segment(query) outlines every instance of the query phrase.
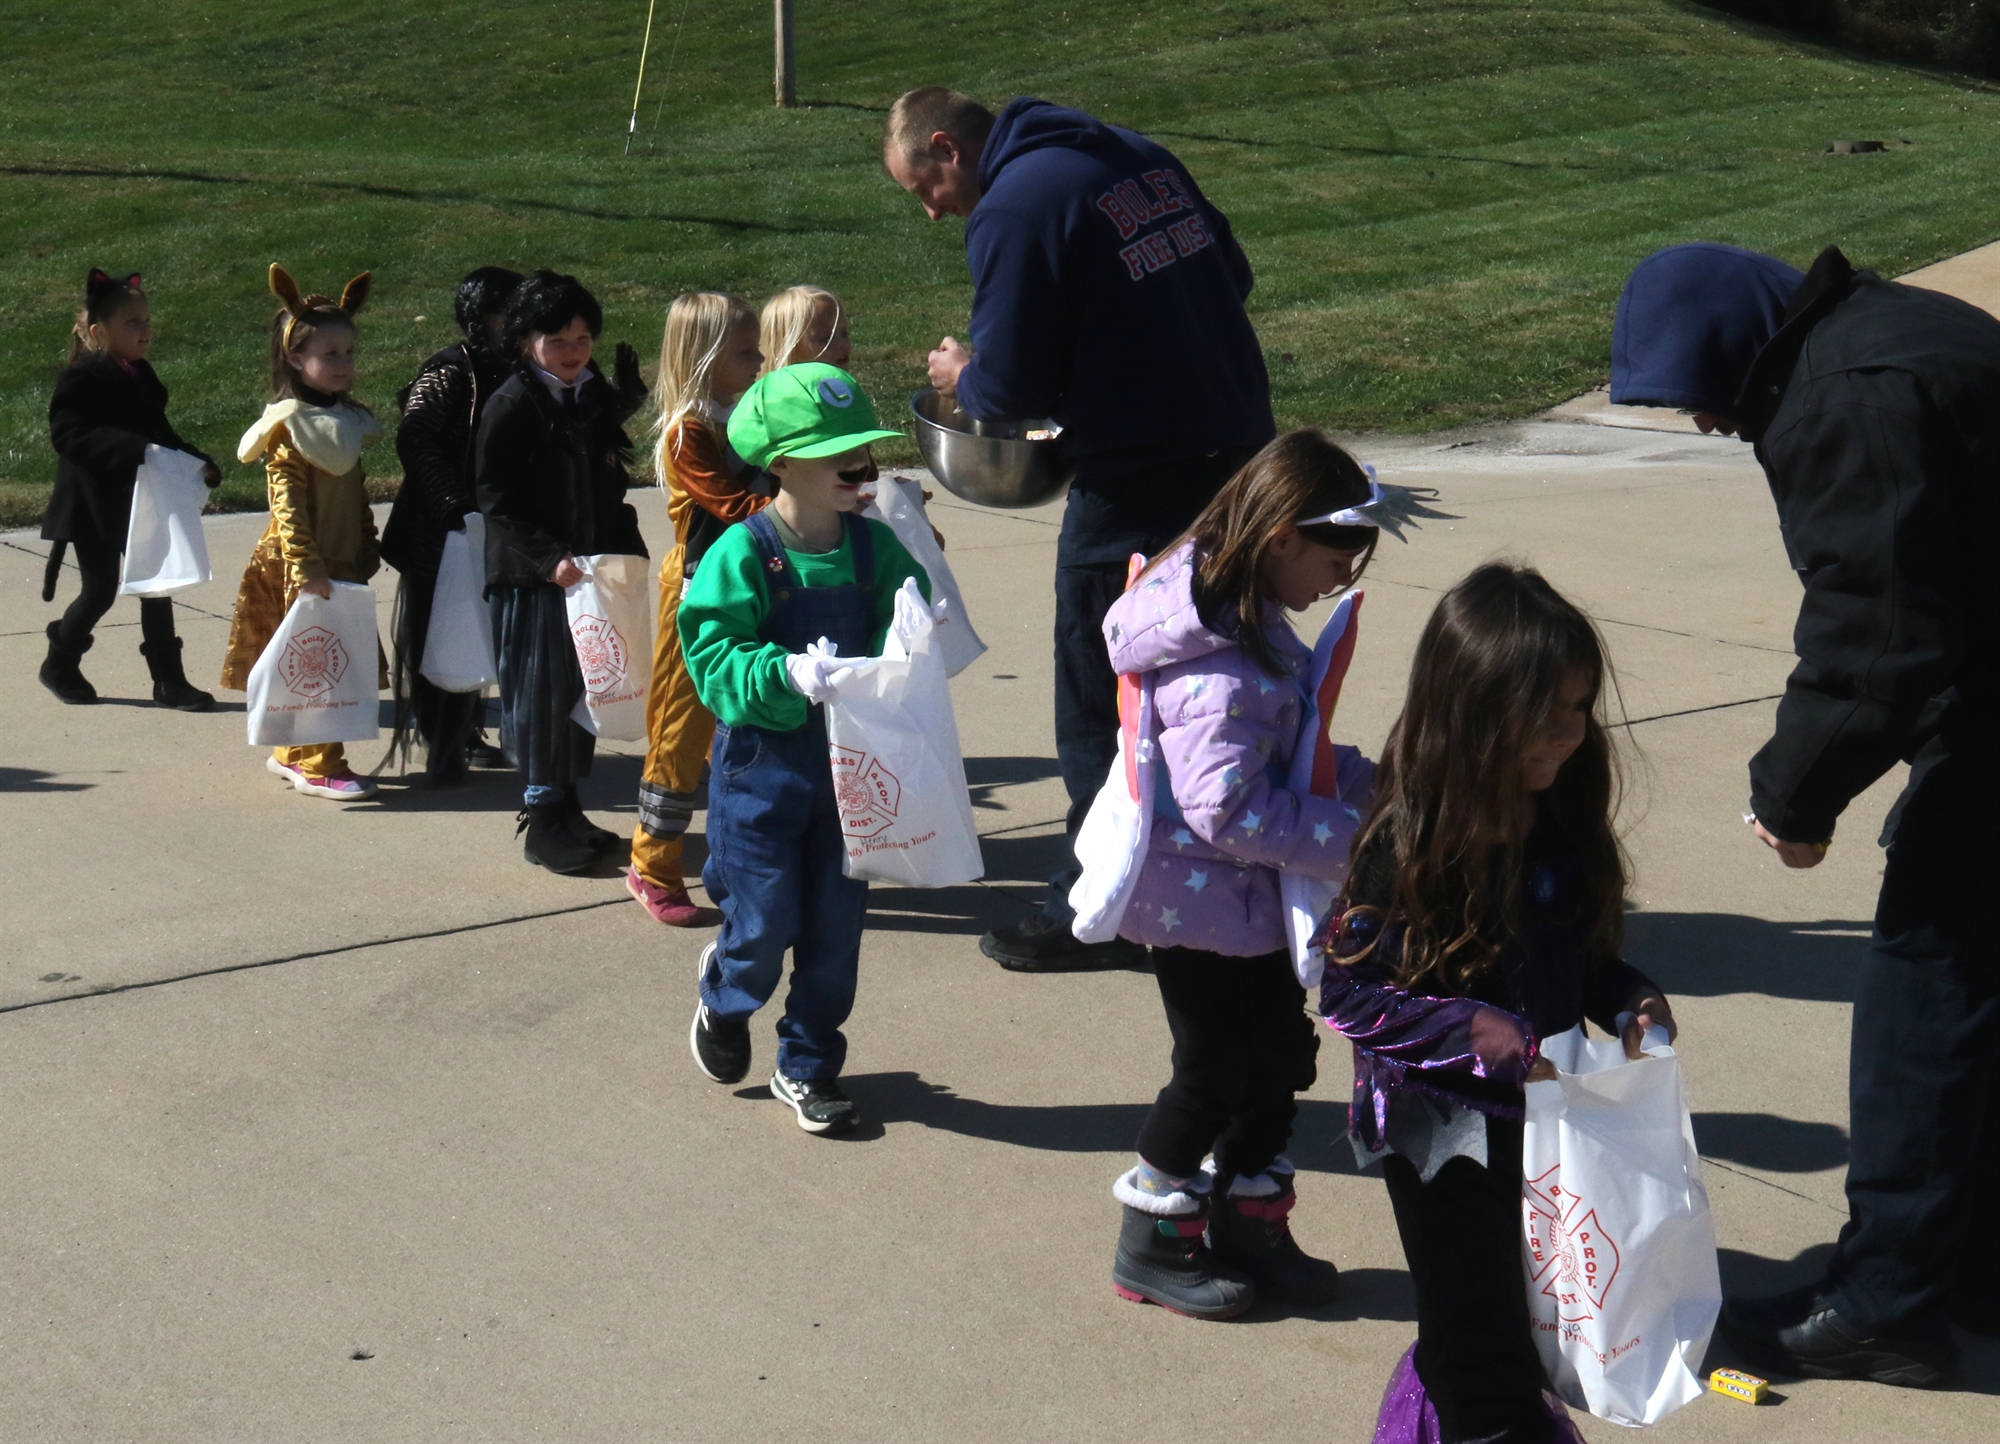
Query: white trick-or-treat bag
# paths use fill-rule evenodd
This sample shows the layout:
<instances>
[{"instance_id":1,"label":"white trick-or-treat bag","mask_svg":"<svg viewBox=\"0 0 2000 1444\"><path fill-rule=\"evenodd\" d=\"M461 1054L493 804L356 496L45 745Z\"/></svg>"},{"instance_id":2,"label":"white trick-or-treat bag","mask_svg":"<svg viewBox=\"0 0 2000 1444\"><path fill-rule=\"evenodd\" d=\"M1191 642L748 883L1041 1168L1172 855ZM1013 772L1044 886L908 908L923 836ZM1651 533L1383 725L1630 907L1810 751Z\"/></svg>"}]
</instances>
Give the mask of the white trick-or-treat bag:
<instances>
[{"instance_id":1,"label":"white trick-or-treat bag","mask_svg":"<svg viewBox=\"0 0 2000 1444\"><path fill-rule=\"evenodd\" d=\"M462 530L446 533L420 665L420 675L444 692L470 693L498 683L498 675L493 650L491 611L485 598L484 515L473 511L465 515Z\"/></svg>"},{"instance_id":2,"label":"white trick-or-treat bag","mask_svg":"<svg viewBox=\"0 0 2000 1444\"><path fill-rule=\"evenodd\" d=\"M165 596L210 581L211 572L200 513L209 493L202 476L206 463L190 453L149 443L137 472L122 568L120 594L147 597Z\"/></svg>"},{"instance_id":3,"label":"white trick-or-treat bag","mask_svg":"<svg viewBox=\"0 0 2000 1444\"><path fill-rule=\"evenodd\" d=\"M567 616L586 690L571 716L599 738L639 742L647 738L645 711L651 677L653 605L650 589L651 570L645 557L621 554L602 554L574 559L584 577L565 591Z\"/></svg>"},{"instance_id":4,"label":"white trick-or-treat bag","mask_svg":"<svg viewBox=\"0 0 2000 1444\"><path fill-rule=\"evenodd\" d=\"M1073 913L1072 934L1084 944L1115 940L1148 852L1160 748L1153 734L1154 677L1150 674L1121 674L1118 679L1119 732L1114 762L1072 845L1081 870L1066 899ZM1136 554L1128 560L1128 589L1144 571L1146 557Z\"/></svg>"},{"instance_id":5,"label":"white trick-or-treat bag","mask_svg":"<svg viewBox=\"0 0 2000 1444\"><path fill-rule=\"evenodd\" d=\"M1557 1394L1572 1406L1624 1426L1656 1424L1704 1391L1698 1372L1721 1302L1714 1227L1684 1095L1679 1060L1660 1029L1649 1034L1644 1058L1629 1061L1619 1040L1588 1039L1578 1027L1544 1041L1542 1052L1559 1071L1558 1080L1528 1083L1523 1151L1523 1249L1530 1312L1540 1353Z\"/></svg>"},{"instance_id":6,"label":"white trick-or-treat bag","mask_svg":"<svg viewBox=\"0 0 2000 1444\"><path fill-rule=\"evenodd\" d=\"M956 579L935 537L923 504L922 484L909 478L886 477L879 482L876 496L862 514L885 523L926 574L933 598L947 604L945 615L937 624L938 647L948 677L955 677L988 649L971 624Z\"/></svg>"},{"instance_id":7,"label":"white trick-or-treat bag","mask_svg":"<svg viewBox=\"0 0 2000 1444\"><path fill-rule=\"evenodd\" d=\"M378 737L378 648L375 592L367 585L333 581L330 599L301 592L253 667L248 680L246 706L249 744L255 746L290 746L372 740Z\"/></svg>"},{"instance_id":8,"label":"white trick-or-treat bag","mask_svg":"<svg viewBox=\"0 0 2000 1444\"><path fill-rule=\"evenodd\" d=\"M824 707L832 775L846 846L844 871L850 878L918 887L942 887L966 883L984 875L937 625L913 578L896 595L894 617L881 656L848 662L828 678L835 695Z\"/></svg>"}]
</instances>

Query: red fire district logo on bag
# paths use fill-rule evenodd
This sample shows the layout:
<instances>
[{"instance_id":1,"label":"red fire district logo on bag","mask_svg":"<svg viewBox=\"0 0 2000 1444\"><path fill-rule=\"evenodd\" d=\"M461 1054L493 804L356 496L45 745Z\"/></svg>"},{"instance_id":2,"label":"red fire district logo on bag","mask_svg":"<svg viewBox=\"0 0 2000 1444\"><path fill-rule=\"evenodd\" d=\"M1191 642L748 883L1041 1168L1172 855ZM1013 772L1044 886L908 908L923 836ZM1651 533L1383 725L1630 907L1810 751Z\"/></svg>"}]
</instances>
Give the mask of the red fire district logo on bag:
<instances>
[{"instance_id":1,"label":"red fire district logo on bag","mask_svg":"<svg viewBox=\"0 0 2000 1444\"><path fill-rule=\"evenodd\" d=\"M278 672L286 687L295 694L311 700L323 696L339 683L349 664L348 652L337 635L323 627L314 626L301 630L288 640L278 662Z\"/></svg>"},{"instance_id":2,"label":"red fire district logo on bag","mask_svg":"<svg viewBox=\"0 0 2000 1444\"><path fill-rule=\"evenodd\" d=\"M1616 1242L1604 1231L1594 1210L1560 1183L1560 1164L1537 1178L1525 1182L1523 1198L1525 1233L1531 1283L1556 1302L1558 1319L1567 1324L1580 1324L1596 1320L1619 1270L1620 1256Z\"/></svg>"},{"instance_id":3,"label":"red fire district logo on bag","mask_svg":"<svg viewBox=\"0 0 2000 1444\"><path fill-rule=\"evenodd\" d=\"M863 840L876 837L896 823L901 797L901 786L898 778L881 763L880 759L862 750L837 746L830 748L833 782L844 834L849 838Z\"/></svg>"},{"instance_id":4,"label":"red fire district logo on bag","mask_svg":"<svg viewBox=\"0 0 2000 1444\"><path fill-rule=\"evenodd\" d=\"M591 695L599 697L613 694L624 684L627 668L627 649L619 630L605 617L586 614L577 618L571 628L585 687Z\"/></svg>"}]
</instances>

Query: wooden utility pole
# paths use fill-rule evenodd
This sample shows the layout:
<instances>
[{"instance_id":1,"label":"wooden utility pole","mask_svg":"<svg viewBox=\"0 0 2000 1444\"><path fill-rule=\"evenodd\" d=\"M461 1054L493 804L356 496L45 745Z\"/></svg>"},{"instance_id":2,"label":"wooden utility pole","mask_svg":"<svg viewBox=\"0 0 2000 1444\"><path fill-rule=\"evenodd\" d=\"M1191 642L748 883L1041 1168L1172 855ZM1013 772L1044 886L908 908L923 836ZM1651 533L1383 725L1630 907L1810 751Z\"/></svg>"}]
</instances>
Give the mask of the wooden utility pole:
<instances>
[{"instance_id":1,"label":"wooden utility pole","mask_svg":"<svg viewBox=\"0 0 2000 1444\"><path fill-rule=\"evenodd\" d=\"M794 48L794 0L774 0L775 56L775 105L780 108L791 108L797 105Z\"/></svg>"}]
</instances>

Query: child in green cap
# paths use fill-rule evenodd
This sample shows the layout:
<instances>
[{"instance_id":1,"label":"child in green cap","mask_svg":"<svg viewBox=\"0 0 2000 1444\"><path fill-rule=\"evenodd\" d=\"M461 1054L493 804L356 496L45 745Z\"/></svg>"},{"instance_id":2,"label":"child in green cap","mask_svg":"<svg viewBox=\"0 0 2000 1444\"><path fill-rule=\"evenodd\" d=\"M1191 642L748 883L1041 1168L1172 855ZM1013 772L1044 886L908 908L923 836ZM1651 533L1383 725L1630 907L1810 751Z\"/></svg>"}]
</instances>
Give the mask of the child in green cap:
<instances>
[{"instance_id":1,"label":"child in green cap","mask_svg":"<svg viewBox=\"0 0 2000 1444\"><path fill-rule=\"evenodd\" d=\"M874 475L869 443L899 435L877 427L873 408L850 374L832 365L805 362L764 375L743 396L728 422L729 443L748 464L769 470L781 488L769 507L726 529L703 558L680 605L677 628L696 693L718 722L712 757L704 886L724 915L719 934L702 952L691 1046L697 1065L717 1083L736 1084L750 1068L749 1017L775 993L788 949L794 960L771 1092L794 1108L801 1127L814 1134L847 1131L859 1116L838 1083L847 1045L841 1030L854 998L868 885L844 876L845 842L834 794L823 708L838 658L879 654L903 580L913 577L928 600L929 578L884 524L862 518L862 485Z\"/></svg>"}]
</instances>

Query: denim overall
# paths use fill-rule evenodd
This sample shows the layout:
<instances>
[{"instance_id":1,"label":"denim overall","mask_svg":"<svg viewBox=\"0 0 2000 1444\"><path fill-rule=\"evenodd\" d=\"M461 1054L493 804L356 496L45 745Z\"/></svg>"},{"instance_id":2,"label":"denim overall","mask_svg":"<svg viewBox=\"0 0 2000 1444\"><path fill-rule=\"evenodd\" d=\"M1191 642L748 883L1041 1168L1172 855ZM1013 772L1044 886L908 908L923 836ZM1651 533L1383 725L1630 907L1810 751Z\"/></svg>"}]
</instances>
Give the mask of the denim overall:
<instances>
[{"instance_id":1,"label":"denim overall","mask_svg":"<svg viewBox=\"0 0 2000 1444\"><path fill-rule=\"evenodd\" d=\"M788 947L793 953L792 981L778 1029L777 1070L790 1079L831 1079L841 1074L847 1045L841 1029L854 1000L868 885L843 875L844 837L834 797L823 708L812 704L806 723L786 732L750 725L717 728L710 782L703 886L724 915L712 956L700 979L701 1000L719 1017L747 1017L772 998ZM769 574L772 605L759 637L798 654L823 636L837 645L840 656L869 656L875 628L874 562L869 523L851 514L842 515L858 582L830 587L803 587L768 516L760 512L744 520Z\"/></svg>"}]
</instances>

